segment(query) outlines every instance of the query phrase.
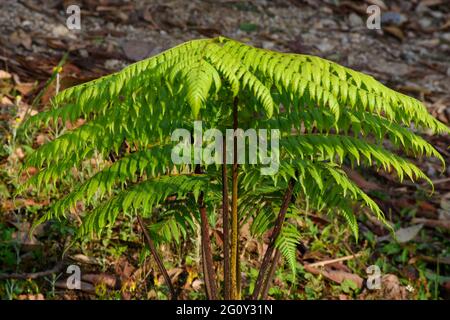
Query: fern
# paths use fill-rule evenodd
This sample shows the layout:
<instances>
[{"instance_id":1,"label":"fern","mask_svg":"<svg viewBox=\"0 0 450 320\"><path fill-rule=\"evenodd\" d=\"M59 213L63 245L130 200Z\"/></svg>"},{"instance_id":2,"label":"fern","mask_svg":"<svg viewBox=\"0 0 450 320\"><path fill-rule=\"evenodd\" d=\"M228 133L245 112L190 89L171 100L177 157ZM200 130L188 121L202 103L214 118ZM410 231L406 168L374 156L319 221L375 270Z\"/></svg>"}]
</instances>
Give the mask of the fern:
<instances>
[{"instance_id":1,"label":"fern","mask_svg":"<svg viewBox=\"0 0 450 320\"><path fill-rule=\"evenodd\" d=\"M159 215L159 221L153 224L149 228L149 230L157 242L166 243L175 242L176 244L180 244L182 240L188 240L188 233L194 232L196 229L194 219L187 206L183 204L179 204L176 206L171 206L169 210L164 210L162 214Z\"/></svg>"},{"instance_id":2,"label":"fern","mask_svg":"<svg viewBox=\"0 0 450 320\"><path fill-rule=\"evenodd\" d=\"M162 211L161 221L149 228L153 235L165 241L180 241L190 229L188 219L196 209L196 203L221 201L220 166L208 166L196 173L194 165L174 165L169 158L173 143L170 138L176 128L191 128L193 120L202 120L204 124L224 130L231 127L234 111L230 106L236 101L240 128L273 129L281 130L280 169L272 176L261 176L257 165L243 165L239 167L239 214L241 222L254 216L253 231L259 235L271 225L275 217L274 204L279 205L289 180L295 179L294 197L307 199L317 210L332 210L343 216L357 238L358 233L356 220L355 203L366 207L383 222L385 218L376 203L352 182L342 169L343 162L356 166L372 166L379 170L394 171L401 182L405 178L415 181L422 179L431 183L424 173L400 153L404 152L411 157L434 157L445 163L436 149L417 134L425 131L435 134L450 133L449 128L431 116L421 102L384 86L372 77L318 57L262 50L224 37L191 41L129 66L119 72L64 90L52 99L50 109L30 118L24 125L24 129L75 121L81 118L86 122L82 125L62 133L27 157L24 168L33 166L41 170L23 185L21 192L33 186L57 182L72 175L72 168L83 168L86 162L96 158L101 164L99 170L73 188L65 197L54 202L37 222L68 217L67 213L81 201L88 208L79 231L80 236L95 234L114 224L121 213L151 215ZM277 245L291 267L295 267L294 247L298 238L290 226L282 230ZM396 150L388 150L382 145L385 140L390 141ZM177 208L171 208L168 198L180 200ZM116 162L109 161L111 153L120 156ZM217 214L217 206L211 206L209 214ZM120 151L125 141L129 147L126 152Z\"/></svg>"},{"instance_id":3,"label":"fern","mask_svg":"<svg viewBox=\"0 0 450 320\"><path fill-rule=\"evenodd\" d=\"M276 247L281 253L285 259L291 270L294 281L296 277L297 253L297 246L299 245L301 236L296 226L291 224L286 224L283 228L276 242Z\"/></svg>"}]
</instances>

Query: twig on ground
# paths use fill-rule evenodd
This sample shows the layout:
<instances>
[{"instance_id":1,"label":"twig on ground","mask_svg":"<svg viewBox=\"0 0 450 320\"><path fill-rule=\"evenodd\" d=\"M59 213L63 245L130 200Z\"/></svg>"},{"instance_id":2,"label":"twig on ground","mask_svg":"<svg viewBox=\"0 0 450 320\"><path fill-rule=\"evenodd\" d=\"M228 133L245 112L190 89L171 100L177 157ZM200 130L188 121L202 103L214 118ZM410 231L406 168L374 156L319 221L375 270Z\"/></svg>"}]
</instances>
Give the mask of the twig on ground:
<instances>
[{"instance_id":1,"label":"twig on ground","mask_svg":"<svg viewBox=\"0 0 450 320\"><path fill-rule=\"evenodd\" d=\"M321 267L326 265L344 261L350 260L358 257L362 255L362 253L356 253L358 254L350 255L339 258L328 260L323 261L310 264L307 265L310 267L315 267L313 268Z\"/></svg>"},{"instance_id":2,"label":"twig on ground","mask_svg":"<svg viewBox=\"0 0 450 320\"><path fill-rule=\"evenodd\" d=\"M43 271L31 273L18 273L4 274L0 274L0 280L11 279L19 279L24 280L31 279L35 279L53 274L58 272L62 270L63 265L63 261L60 261L51 269Z\"/></svg>"}]
</instances>

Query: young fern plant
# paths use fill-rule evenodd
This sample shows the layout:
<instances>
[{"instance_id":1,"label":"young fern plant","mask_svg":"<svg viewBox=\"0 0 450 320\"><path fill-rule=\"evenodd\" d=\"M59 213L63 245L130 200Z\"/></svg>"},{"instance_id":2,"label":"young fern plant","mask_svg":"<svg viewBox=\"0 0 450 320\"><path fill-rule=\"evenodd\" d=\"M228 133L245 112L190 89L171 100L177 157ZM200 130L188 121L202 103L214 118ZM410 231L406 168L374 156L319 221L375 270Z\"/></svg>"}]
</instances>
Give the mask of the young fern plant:
<instances>
[{"instance_id":1,"label":"young fern plant","mask_svg":"<svg viewBox=\"0 0 450 320\"><path fill-rule=\"evenodd\" d=\"M53 203L37 223L53 219L65 219L69 210L82 200L88 210L83 214L78 236L83 237L101 233L104 229L113 225L121 214L135 215L146 233L146 239L155 258L160 260L147 228L155 234L155 225L145 226L144 218L149 218L158 211L173 219L168 228L176 229L178 224L186 224L188 215L199 221L201 232L201 250L206 292L209 299L240 299L239 230L243 222L252 221L252 230L257 237L271 230L269 246L263 258L252 298L266 297L274 271L281 255L295 269L295 250L300 234L293 226L283 227L285 220L298 218L300 211L298 205L307 201L309 208L341 215L358 238L357 214L361 207L367 207L381 222L385 219L378 205L348 177L343 169L343 163L353 166L372 166L380 170L395 171L400 181L404 179L431 181L420 169L397 153L401 151L413 157L437 157L444 165L444 160L435 148L410 129L436 134L449 133L449 128L431 116L421 102L386 87L370 76L314 56L281 53L257 48L223 37L190 41L129 66L119 72L62 91L52 101L52 108L28 119L24 127L85 119L84 125L65 131L27 157L24 166L40 168L39 172L24 183L23 189L55 182L70 174L72 168L82 168L87 160L94 158L104 160L100 170L76 186L64 197ZM225 164L209 165L195 163L175 164L171 161L171 152L175 144L170 137L176 128L192 129L194 120L201 120L204 127L217 128L224 132L228 128L279 129L278 170L270 175L263 175L259 164L237 164L237 137L226 144L235 151L230 160L223 154ZM223 248L223 291L218 290L209 231L211 218L215 219L222 215L224 235ZM387 138L396 150L385 149L383 143ZM164 274L163 262L159 266Z\"/></svg>"}]
</instances>

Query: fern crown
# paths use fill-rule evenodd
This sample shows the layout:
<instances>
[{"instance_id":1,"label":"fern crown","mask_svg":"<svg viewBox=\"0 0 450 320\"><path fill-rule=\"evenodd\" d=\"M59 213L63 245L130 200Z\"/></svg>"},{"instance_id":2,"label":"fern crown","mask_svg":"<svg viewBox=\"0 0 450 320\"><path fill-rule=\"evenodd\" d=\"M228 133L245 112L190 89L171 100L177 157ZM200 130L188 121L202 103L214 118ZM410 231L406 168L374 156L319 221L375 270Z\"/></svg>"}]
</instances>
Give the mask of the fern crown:
<instances>
[{"instance_id":1,"label":"fern crown","mask_svg":"<svg viewBox=\"0 0 450 320\"><path fill-rule=\"evenodd\" d=\"M83 217L80 235L96 233L113 224L119 214L138 212L148 215L156 212L166 218L162 226L155 225L151 231L165 239L180 238L193 224L194 216L190 207L203 191L210 213L215 211L214 201L220 201L220 169L212 164L200 174L195 174L192 166L171 163L171 133L178 128L191 128L193 121L198 120L221 130L232 127L232 104L238 100L240 128L280 129L280 168L274 176L262 176L256 165L241 165L239 176L240 201L239 208L242 221L252 217L252 231L258 235L270 227L283 190L291 177L297 180L294 194L297 201L307 202L309 207L342 215L357 236L355 202L365 206L382 221L383 215L377 204L350 179L342 168L343 164L373 166L378 169L395 171L400 181L404 178L429 180L421 170L405 158L385 148L382 143L388 139L394 148L413 156L435 157L443 162L441 155L421 137L410 130L412 124L416 130L448 134L449 129L429 114L421 102L386 87L370 76L314 56L282 53L259 49L230 39L218 38L189 41L155 56L131 65L119 72L62 91L52 100L52 108L29 119L24 126L73 122L81 118L86 121L83 125L66 131L31 154L26 160L25 167L37 167L41 171L29 179L24 187L53 183L67 177L73 167L85 173L91 159L97 159L98 171L74 187L69 194L53 203L40 221L63 217L81 200L89 210ZM283 231L278 245L292 264L292 252L300 235L290 227ZM293 203L289 213L292 220L300 213ZM111 164L110 153L121 154L120 158ZM127 151L121 152L126 141Z\"/></svg>"}]
</instances>

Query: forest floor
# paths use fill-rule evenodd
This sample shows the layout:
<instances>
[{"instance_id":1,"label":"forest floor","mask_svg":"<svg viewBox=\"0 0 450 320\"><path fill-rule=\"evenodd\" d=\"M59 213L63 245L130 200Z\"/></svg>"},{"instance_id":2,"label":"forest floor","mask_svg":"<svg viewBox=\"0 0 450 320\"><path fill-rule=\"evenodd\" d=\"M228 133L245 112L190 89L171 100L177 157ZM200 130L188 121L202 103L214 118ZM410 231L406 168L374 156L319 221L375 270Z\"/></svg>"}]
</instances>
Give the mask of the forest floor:
<instances>
[{"instance_id":1,"label":"forest floor","mask_svg":"<svg viewBox=\"0 0 450 320\"><path fill-rule=\"evenodd\" d=\"M316 55L369 74L394 89L420 99L434 116L450 126L450 5L448 0L368 1L258 0L123 1L115 0L77 0L81 8L81 30L67 30L65 8L75 1L57 0L11 0L0 3L0 299L158 299L167 297L167 289L151 258L144 252L136 220L124 220L121 229L97 241L77 243L63 253L74 231L74 225L66 222L53 222L44 225L28 237L29 226L51 201L66 193L68 189L32 191L26 196L12 197L24 176L19 173L20 164L26 155L49 139L51 132L43 131L32 137L16 136L17 130L27 110L35 113L44 109L56 90L55 68L68 53L59 76L59 90L118 70L131 63L155 54L190 39L223 35L266 49ZM302 228L303 239L298 254L298 269L295 282L289 270L281 268L276 274L275 285L268 294L274 299L450 299L450 136L423 136L439 150L448 164L444 169L436 158L412 160L435 182L434 194L426 184L400 183L388 172L347 170L355 182L375 199L397 230L397 241L393 240L384 225L362 213L358 217L362 236L357 244L344 226L315 212L305 216ZM187 299L204 299L194 238L180 246L162 248L172 279L182 288L181 297ZM254 281L263 244L248 241L243 252L243 282L249 285ZM66 267L71 264L80 265L83 273L82 290L75 291L66 289ZM382 30L368 30L366 9L369 4L380 5L382 13ZM377 264L381 273L382 290L368 290L363 282L371 279L366 268ZM320 270L308 265L320 262L324 265ZM189 252L184 259L179 252ZM344 261L333 262L338 257Z\"/></svg>"}]
</instances>

